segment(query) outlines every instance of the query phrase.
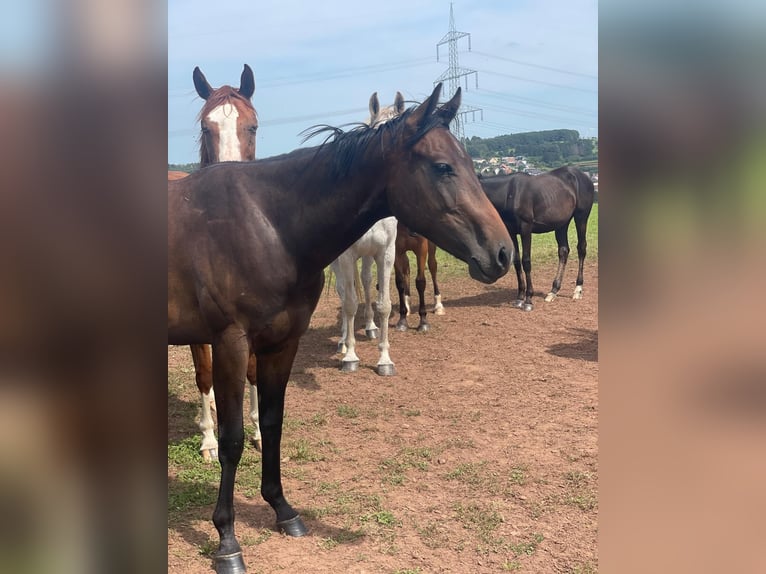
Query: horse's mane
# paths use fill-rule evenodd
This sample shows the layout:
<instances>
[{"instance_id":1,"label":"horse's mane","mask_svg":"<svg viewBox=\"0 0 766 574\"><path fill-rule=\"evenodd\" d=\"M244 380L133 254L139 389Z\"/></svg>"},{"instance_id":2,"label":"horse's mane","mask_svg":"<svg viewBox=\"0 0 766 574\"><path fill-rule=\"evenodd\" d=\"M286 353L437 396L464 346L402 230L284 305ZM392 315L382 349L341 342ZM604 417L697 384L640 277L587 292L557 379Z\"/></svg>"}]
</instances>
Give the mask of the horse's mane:
<instances>
[{"instance_id":1,"label":"horse's mane","mask_svg":"<svg viewBox=\"0 0 766 574\"><path fill-rule=\"evenodd\" d=\"M304 142L323 134L327 134L324 141L316 148L315 160L319 157L327 158L331 172L335 177L343 177L351 172L368 152L378 145L381 153L385 153L384 144L387 134L393 142L404 140L406 122L417 107L413 106L394 118L373 127L363 123L346 124L353 127L346 131L339 127L324 125L311 126L302 132ZM403 142L404 147L411 147L434 127L449 127L440 115L432 113L425 120L416 133Z\"/></svg>"},{"instance_id":2,"label":"horse's mane","mask_svg":"<svg viewBox=\"0 0 766 574\"><path fill-rule=\"evenodd\" d=\"M215 108L226 103L233 104L233 100L241 102L247 109L251 110L255 113L257 119L257 113L251 101L247 98L240 94L238 90L228 85L224 85L219 88L214 90L205 102L197 117L197 121L199 121L210 113Z\"/></svg>"}]
</instances>

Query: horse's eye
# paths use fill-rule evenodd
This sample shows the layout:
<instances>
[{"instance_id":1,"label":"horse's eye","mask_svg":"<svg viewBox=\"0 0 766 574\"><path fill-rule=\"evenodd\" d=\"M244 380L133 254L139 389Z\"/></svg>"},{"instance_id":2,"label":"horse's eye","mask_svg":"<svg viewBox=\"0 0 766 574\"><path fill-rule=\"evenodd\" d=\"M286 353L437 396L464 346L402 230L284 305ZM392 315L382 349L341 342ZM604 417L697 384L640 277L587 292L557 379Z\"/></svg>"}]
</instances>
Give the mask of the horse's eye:
<instances>
[{"instance_id":1,"label":"horse's eye","mask_svg":"<svg viewBox=\"0 0 766 574\"><path fill-rule=\"evenodd\" d=\"M204 126L201 126L201 131L206 134L210 131L208 127Z\"/></svg>"},{"instance_id":2,"label":"horse's eye","mask_svg":"<svg viewBox=\"0 0 766 574\"><path fill-rule=\"evenodd\" d=\"M436 172L440 175L448 175L454 172L453 171L451 165L444 163L435 163L433 167Z\"/></svg>"},{"instance_id":3,"label":"horse's eye","mask_svg":"<svg viewBox=\"0 0 766 574\"><path fill-rule=\"evenodd\" d=\"M258 126L251 126L247 129L252 133L255 134L258 128Z\"/></svg>"}]
</instances>

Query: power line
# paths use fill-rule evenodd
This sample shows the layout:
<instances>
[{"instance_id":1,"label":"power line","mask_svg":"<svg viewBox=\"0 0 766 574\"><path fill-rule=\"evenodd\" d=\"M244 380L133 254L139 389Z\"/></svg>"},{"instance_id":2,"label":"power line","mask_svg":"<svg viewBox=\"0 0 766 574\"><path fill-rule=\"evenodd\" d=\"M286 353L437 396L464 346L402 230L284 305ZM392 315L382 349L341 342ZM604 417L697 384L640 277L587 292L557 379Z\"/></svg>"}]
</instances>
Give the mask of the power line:
<instances>
[{"instance_id":1,"label":"power line","mask_svg":"<svg viewBox=\"0 0 766 574\"><path fill-rule=\"evenodd\" d=\"M570 71L559 68L530 63L491 54L474 50L473 53L479 55L513 63L520 65L541 69L574 76L597 80L598 76Z\"/></svg>"}]
</instances>

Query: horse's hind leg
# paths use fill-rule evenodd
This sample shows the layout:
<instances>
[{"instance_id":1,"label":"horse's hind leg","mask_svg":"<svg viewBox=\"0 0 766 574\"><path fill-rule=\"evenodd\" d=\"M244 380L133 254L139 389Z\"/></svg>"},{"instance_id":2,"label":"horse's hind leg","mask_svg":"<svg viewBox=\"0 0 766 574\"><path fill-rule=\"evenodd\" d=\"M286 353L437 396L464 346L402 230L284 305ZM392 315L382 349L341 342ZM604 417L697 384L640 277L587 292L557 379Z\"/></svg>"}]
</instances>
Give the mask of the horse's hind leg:
<instances>
[{"instance_id":1,"label":"horse's hind leg","mask_svg":"<svg viewBox=\"0 0 766 574\"><path fill-rule=\"evenodd\" d=\"M362 261L361 280L363 287L365 302L364 310L365 326L365 333L368 338L375 339L379 337L379 330L374 321L374 314L372 306L371 288L372 280L372 266L373 258L369 256L363 256Z\"/></svg>"},{"instance_id":2,"label":"horse's hind leg","mask_svg":"<svg viewBox=\"0 0 766 574\"><path fill-rule=\"evenodd\" d=\"M220 537L220 544L215 556L217 574L232 574L244 572L245 568L239 544L236 539L234 531L234 518L233 493L236 473L243 449L244 442L243 411L244 382L246 377L249 352L249 346L246 335L240 328L231 326L216 336L213 343L213 375L219 424L220 445L218 455L221 466L221 476L217 503L213 515L213 521Z\"/></svg>"},{"instance_id":3,"label":"horse's hind leg","mask_svg":"<svg viewBox=\"0 0 766 574\"><path fill-rule=\"evenodd\" d=\"M250 409L249 416L254 428L254 435L251 441L255 449L260 452L262 449L262 440L259 423L257 384L257 365L255 356L252 352L249 357L247 371L247 376L250 386Z\"/></svg>"},{"instance_id":4,"label":"horse's hind leg","mask_svg":"<svg viewBox=\"0 0 766 574\"><path fill-rule=\"evenodd\" d=\"M217 459L218 453L218 444L214 432L214 422L212 416L212 411L215 407L214 403L215 397L212 387L212 363L210 347L206 345L190 345L191 352L195 370L195 377L197 386L200 392L201 400L201 415L199 425L202 434L201 455L206 462L211 462Z\"/></svg>"},{"instance_id":5,"label":"horse's hind leg","mask_svg":"<svg viewBox=\"0 0 766 574\"><path fill-rule=\"evenodd\" d=\"M428 247L426 238L421 238L422 242L418 249L417 256L417 274L415 283L419 298L419 313L420 321L417 330L420 332L427 332L429 329L425 299L425 289L426 283L425 274L425 270L427 258L427 249Z\"/></svg>"},{"instance_id":6,"label":"horse's hind leg","mask_svg":"<svg viewBox=\"0 0 766 574\"><path fill-rule=\"evenodd\" d=\"M435 302L433 312L437 315L444 315L445 313L444 307L442 303L441 296L437 281L437 273L438 265L436 257L436 246L429 241L428 246L428 267L433 282Z\"/></svg>"},{"instance_id":7,"label":"horse's hind leg","mask_svg":"<svg viewBox=\"0 0 766 574\"><path fill-rule=\"evenodd\" d=\"M581 219L575 216L575 221L578 239L577 249L578 253L578 272L576 286L573 295L573 300L581 299L583 295L583 281L584 261L586 256L587 244L586 234L587 228L588 215L585 215L584 219Z\"/></svg>"},{"instance_id":8,"label":"horse's hind leg","mask_svg":"<svg viewBox=\"0 0 766 574\"><path fill-rule=\"evenodd\" d=\"M521 264L521 254L519 249L518 236L514 233L509 233L512 240L514 250L513 259L513 263L517 279L517 298L513 301L512 306L518 308L523 308L526 289L525 285L522 281L521 273L522 269Z\"/></svg>"},{"instance_id":9,"label":"horse's hind leg","mask_svg":"<svg viewBox=\"0 0 766 574\"><path fill-rule=\"evenodd\" d=\"M558 253L559 263L557 273L554 279L551 291L544 300L549 302L555 299L561 286L569 253L568 232L568 224L565 226L555 230L555 234L558 247Z\"/></svg>"},{"instance_id":10,"label":"horse's hind leg","mask_svg":"<svg viewBox=\"0 0 766 574\"><path fill-rule=\"evenodd\" d=\"M407 316L409 312L407 301L409 294L409 261L406 252L395 255L395 281L398 293L399 301L399 310L400 318L396 326L396 330L401 331L408 331Z\"/></svg>"},{"instance_id":11,"label":"horse's hind leg","mask_svg":"<svg viewBox=\"0 0 766 574\"><path fill-rule=\"evenodd\" d=\"M393 242L384 252L376 257L376 263L379 289L378 293L377 308L380 318L381 334L378 346L380 354L379 360L377 364L377 374L384 376L395 375L395 369L394 364L389 355L389 341L388 337L389 325L389 320L392 306L390 295L390 282L391 274L394 262L395 252Z\"/></svg>"}]
</instances>

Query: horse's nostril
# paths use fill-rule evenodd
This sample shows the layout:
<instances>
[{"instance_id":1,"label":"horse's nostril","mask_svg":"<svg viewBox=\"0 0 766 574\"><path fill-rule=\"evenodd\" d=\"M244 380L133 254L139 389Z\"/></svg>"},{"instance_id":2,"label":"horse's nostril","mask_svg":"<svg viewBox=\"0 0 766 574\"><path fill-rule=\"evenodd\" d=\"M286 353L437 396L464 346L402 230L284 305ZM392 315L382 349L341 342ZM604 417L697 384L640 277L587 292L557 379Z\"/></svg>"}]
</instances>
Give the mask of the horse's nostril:
<instances>
[{"instance_id":1,"label":"horse's nostril","mask_svg":"<svg viewBox=\"0 0 766 574\"><path fill-rule=\"evenodd\" d=\"M499 264L502 268L507 268L510 264L510 256L505 246L501 246L497 256L497 260Z\"/></svg>"}]
</instances>

